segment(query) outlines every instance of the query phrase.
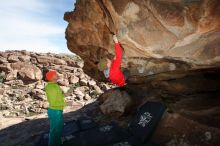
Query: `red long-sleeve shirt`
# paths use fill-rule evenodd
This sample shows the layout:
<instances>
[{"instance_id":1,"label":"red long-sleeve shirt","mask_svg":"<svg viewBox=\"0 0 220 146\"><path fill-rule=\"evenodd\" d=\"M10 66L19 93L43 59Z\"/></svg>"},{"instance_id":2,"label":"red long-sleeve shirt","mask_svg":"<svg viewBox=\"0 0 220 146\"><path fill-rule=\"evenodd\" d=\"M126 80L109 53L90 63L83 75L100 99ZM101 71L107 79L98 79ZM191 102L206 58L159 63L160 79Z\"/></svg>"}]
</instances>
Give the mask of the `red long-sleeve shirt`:
<instances>
[{"instance_id":1,"label":"red long-sleeve shirt","mask_svg":"<svg viewBox=\"0 0 220 146\"><path fill-rule=\"evenodd\" d=\"M112 62L110 69L110 74L109 78L113 84L115 84L119 86L124 86L125 84L125 80L124 75L120 68L122 59L122 49L119 43L116 43L115 46L115 51L116 57Z\"/></svg>"}]
</instances>

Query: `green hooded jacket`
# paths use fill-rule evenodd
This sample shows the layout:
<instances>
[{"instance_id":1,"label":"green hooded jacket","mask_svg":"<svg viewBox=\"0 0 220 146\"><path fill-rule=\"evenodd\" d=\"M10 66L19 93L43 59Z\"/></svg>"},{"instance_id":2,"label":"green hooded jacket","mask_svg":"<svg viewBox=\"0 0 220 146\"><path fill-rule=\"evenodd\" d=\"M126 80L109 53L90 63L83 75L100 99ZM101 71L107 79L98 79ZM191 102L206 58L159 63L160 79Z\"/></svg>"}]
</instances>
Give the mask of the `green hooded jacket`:
<instances>
[{"instance_id":1,"label":"green hooded jacket","mask_svg":"<svg viewBox=\"0 0 220 146\"><path fill-rule=\"evenodd\" d=\"M49 104L49 108L51 109L58 110L63 110L63 109L66 104L64 101L64 94L62 90L58 84L57 83L49 82L48 83L45 88L45 90Z\"/></svg>"}]
</instances>

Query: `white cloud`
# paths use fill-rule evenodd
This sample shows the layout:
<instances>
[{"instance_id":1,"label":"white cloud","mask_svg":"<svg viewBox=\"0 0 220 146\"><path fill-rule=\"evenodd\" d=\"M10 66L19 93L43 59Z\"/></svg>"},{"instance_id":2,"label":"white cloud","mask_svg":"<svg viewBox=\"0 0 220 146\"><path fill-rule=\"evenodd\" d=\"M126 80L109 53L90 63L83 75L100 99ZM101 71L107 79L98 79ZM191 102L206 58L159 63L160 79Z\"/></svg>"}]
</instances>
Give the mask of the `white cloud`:
<instances>
[{"instance_id":1,"label":"white cloud","mask_svg":"<svg viewBox=\"0 0 220 146\"><path fill-rule=\"evenodd\" d=\"M45 10L46 10L48 6L45 5L42 0L18 0L20 1L16 0L1 0L0 3L1 9L0 11L5 12L7 12L16 13L16 14L29 11L34 12L45 12Z\"/></svg>"},{"instance_id":2,"label":"white cloud","mask_svg":"<svg viewBox=\"0 0 220 146\"><path fill-rule=\"evenodd\" d=\"M56 53L65 52L69 52L67 48L65 42L63 45L64 40L65 26L65 22L61 19L60 19L64 24L58 23L52 19L53 11L52 7L48 1L42 0L2 0L0 3L0 14L1 12L0 19L0 51L9 50L25 50L41 52L52 52ZM55 38L62 38L63 40L57 42L51 41ZM54 3L57 0L50 1ZM61 16L64 14L61 10Z\"/></svg>"},{"instance_id":3,"label":"white cloud","mask_svg":"<svg viewBox=\"0 0 220 146\"><path fill-rule=\"evenodd\" d=\"M46 24L42 22L38 22L26 20L21 16L19 17L17 17L16 20L8 19L4 18L7 19L2 23L0 24L0 28L5 28L1 30L0 37L4 38L5 37L18 37L22 36L37 37L44 37L50 35L59 35L64 33L64 31L62 27L49 24Z\"/></svg>"}]
</instances>

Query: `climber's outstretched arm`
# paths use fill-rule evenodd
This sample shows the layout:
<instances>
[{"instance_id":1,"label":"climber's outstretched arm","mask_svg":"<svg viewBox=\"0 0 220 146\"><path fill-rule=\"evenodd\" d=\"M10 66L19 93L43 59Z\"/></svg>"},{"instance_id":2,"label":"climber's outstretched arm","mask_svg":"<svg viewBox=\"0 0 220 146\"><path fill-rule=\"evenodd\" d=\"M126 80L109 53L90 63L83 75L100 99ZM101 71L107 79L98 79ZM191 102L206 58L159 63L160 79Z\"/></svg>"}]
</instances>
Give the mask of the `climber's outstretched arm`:
<instances>
[{"instance_id":1,"label":"climber's outstretched arm","mask_svg":"<svg viewBox=\"0 0 220 146\"><path fill-rule=\"evenodd\" d=\"M115 60L114 60L116 65L119 67L120 67L123 53L122 50L122 49L118 40L116 36L117 35L113 35L113 39L115 43Z\"/></svg>"}]
</instances>

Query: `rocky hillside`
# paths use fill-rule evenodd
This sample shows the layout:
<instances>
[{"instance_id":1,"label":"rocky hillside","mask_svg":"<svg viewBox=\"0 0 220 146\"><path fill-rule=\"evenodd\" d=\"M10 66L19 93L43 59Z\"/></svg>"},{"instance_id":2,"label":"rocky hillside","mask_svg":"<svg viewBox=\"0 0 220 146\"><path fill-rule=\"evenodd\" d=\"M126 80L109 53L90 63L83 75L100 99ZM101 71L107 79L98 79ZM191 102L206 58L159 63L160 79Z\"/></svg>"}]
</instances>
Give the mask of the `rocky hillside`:
<instances>
[{"instance_id":1,"label":"rocky hillside","mask_svg":"<svg viewBox=\"0 0 220 146\"><path fill-rule=\"evenodd\" d=\"M70 111L83 106L97 99L96 97L112 86L96 81L84 73L82 69L83 65L83 61L77 56L73 55L61 55L48 53L48 54L35 53L31 52L23 51L7 51L5 52L0 52L0 117L25 117L35 115L41 113L45 113L48 106L47 100L45 95L44 88L46 82L44 79L45 73L50 69L58 71L59 80L57 81L65 93L69 95L66 99L69 104L68 110Z\"/></svg>"}]
</instances>

